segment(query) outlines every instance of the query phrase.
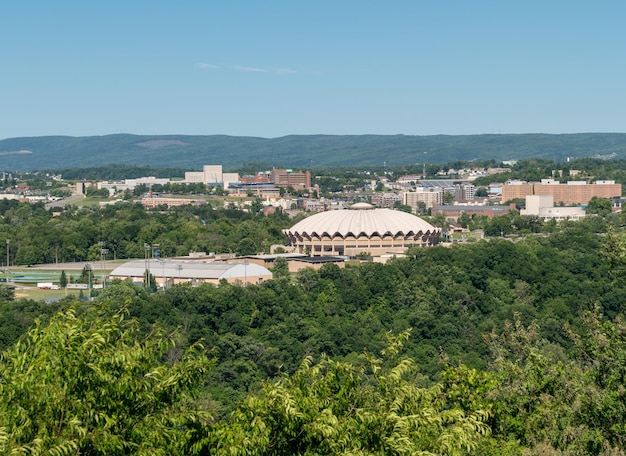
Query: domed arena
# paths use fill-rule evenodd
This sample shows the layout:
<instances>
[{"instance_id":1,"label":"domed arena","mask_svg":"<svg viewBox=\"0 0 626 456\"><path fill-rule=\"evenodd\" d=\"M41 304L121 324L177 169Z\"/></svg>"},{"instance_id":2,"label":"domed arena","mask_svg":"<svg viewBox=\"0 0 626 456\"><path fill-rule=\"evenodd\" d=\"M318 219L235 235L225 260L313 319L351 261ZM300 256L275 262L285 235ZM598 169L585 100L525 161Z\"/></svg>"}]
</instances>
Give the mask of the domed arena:
<instances>
[{"instance_id":1,"label":"domed arena","mask_svg":"<svg viewBox=\"0 0 626 456\"><path fill-rule=\"evenodd\" d=\"M292 247L295 252L308 254L312 256L322 256L335 255L354 256L364 253L374 256L397 253L404 253L410 246L430 246L437 243L440 230L418 217L402 211L387 209L377 209L366 203L358 203L345 210L338 210L319 213L302 220L289 229L284 230L288 245Z\"/></svg>"}]
</instances>

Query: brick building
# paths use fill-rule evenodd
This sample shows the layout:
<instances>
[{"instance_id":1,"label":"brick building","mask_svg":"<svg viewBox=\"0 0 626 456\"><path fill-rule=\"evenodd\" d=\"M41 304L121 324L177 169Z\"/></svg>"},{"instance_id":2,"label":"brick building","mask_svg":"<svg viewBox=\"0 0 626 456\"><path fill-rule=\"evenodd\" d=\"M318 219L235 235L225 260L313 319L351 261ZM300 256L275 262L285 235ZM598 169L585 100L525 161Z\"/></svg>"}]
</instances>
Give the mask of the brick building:
<instances>
[{"instance_id":1,"label":"brick building","mask_svg":"<svg viewBox=\"0 0 626 456\"><path fill-rule=\"evenodd\" d=\"M311 188L311 175L309 171L302 172L302 171L295 172L290 169L274 169L270 171L270 180L275 186L282 187L286 187L290 186L296 189L307 189Z\"/></svg>"},{"instance_id":2,"label":"brick building","mask_svg":"<svg viewBox=\"0 0 626 456\"><path fill-rule=\"evenodd\" d=\"M518 181L507 182L502 188L502 201L507 201L518 198L522 198L533 195L552 195L555 204L563 204L567 205L582 204L586 204L594 197L609 199L615 197L620 197L622 194L622 188L621 184L617 184L613 181L597 181L593 184L589 184L584 181L570 181L565 184L561 184L557 181L550 179L544 179L539 183L525 183Z\"/></svg>"}]
</instances>

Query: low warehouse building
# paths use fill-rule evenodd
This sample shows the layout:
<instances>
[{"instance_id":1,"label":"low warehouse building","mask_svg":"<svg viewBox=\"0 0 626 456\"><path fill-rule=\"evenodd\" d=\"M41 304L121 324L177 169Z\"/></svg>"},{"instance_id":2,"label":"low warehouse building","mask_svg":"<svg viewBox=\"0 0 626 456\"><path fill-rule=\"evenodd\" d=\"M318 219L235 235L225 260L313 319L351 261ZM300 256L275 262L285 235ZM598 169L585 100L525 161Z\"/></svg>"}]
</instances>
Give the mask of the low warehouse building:
<instances>
[{"instance_id":1,"label":"low warehouse building","mask_svg":"<svg viewBox=\"0 0 626 456\"><path fill-rule=\"evenodd\" d=\"M251 284L257 284L272 279L272 273L266 268L256 264L245 262L240 263L218 262L204 262L149 259L151 260L132 260L117 267L109 274L109 278L113 279L130 280L136 283L143 284L146 269L151 274L159 288L166 288L172 285L183 283L190 283L196 285L207 283L218 285L221 280L225 280L229 283L246 285Z\"/></svg>"}]
</instances>

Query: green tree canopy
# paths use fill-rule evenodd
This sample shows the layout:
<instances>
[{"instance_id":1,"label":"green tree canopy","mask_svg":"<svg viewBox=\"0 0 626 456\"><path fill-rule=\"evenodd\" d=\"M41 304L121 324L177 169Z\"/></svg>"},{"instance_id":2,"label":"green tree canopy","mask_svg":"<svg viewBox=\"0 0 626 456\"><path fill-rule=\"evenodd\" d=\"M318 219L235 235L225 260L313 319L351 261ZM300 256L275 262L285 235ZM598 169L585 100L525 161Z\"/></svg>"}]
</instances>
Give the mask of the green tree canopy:
<instances>
[{"instance_id":1,"label":"green tree canopy","mask_svg":"<svg viewBox=\"0 0 626 456\"><path fill-rule=\"evenodd\" d=\"M0 453L5 454L103 455L140 454L185 454L196 426L211 419L210 414L194 405L195 392L211 364L201 345L195 344L179 356L175 355L176 337L156 329L146 337L139 337L137 322L126 319L123 312L107 315L95 308L78 317L75 307L53 317L47 327L39 323L22 339L1 356L0 364Z\"/></svg>"},{"instance_id":2,"label":"green tree canopy","mask_svg":"<svg viewBox=\"0 0 626 456\"><path fill-rule=\"evenodd\" d=\"M267 382L260 394L249 396L233 415L231 422L216 430L205 444L218 454L249 455L327 455L348 454L371 455L393 454L397 455L434 454L458 455L467 454L478 447L482 439L490 433L486 423L489 413L485 410L466 411L452 402L441 383L425 389L417 386L416 367L410 359L397 359L397 353L408 332L391 339L381 358L366 354L356 363L337 362L323 356L317 364L310 358L305 359L301 367L290 377L286 376L275 382Z\"/></svg>"}]
</instances>

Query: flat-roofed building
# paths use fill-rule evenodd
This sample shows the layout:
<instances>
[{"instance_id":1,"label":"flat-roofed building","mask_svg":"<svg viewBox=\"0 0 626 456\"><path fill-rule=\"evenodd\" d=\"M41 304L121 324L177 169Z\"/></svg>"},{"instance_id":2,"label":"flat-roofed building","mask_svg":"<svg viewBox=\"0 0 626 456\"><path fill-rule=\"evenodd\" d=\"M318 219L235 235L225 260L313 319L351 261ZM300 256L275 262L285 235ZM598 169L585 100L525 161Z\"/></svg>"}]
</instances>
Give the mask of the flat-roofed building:
<instances>
[{"instance_id":1,"label":"flat-roofed building","mask_svg":"<svg viewBox=\"0 0 626 456\"><path fill-rule=\"evenodd\" d=\"M140 199L142 205L146 208L153 208L164 205L168 207L182 206L187 205L200 205L206 202L203 200L180 198L167 197L153 196L147 196Z\"/></svg>"},{"instance_id":2,"label":"flat-roofed building","mask_svg":"<svg viewBox=\"0 0 626 456\"><path fill-rule=\"evenodd\" d=\"M332 263L342 268L345 266L346 257L330 256L319 256L313 257L300 253L282 253L280 254L268 254L254 255L239 257L236 260L240 262L244 260L254 263L269 269L274 267L275 261L279 258L284 258L287 262L288 268L290 272L296 272L304 268L320 269L325 264Z\"/></svg>"},{"instance_id":3,"label":"flat-roofed building","mask_svg":"<svg viewBox=\"0 0 626 456\"><path fill-rule=\"evenodd\" d=\"M396 193L388 192L384 192L382 193L376 193L371 196L371 204L378 207L389 208L393 208L396 202L402 202L403 196Z\"/></svg>"},{"instance_id":4,"label":"flat-roofed building","mask_svg":"<svg viewBox=\"0 0 626 456\"><path fill-rule=\"evenodd\" d=\"M530 195L552 195L555 204L575 205L580 204L585 205L594 197L609 199L615 197L620 197L622 194L622 188L621 184L617 184L613 181L598 181L592 184L582 181L570 181L565 184L561 184L557 181L550 179L543 179L541 183L527 183L517 184L516 182L506 183L502 188L502 201L508 201L517 198L524 198Z\"/></svg>"},{"instance_id":5,"label":"flat-roofed building","mask_svg":"<svg viewBox=\"0 0 626 456\"><path fill-rule=\"evenodd\" d=\"M311 188L311 175L309 171L304 172L300 171L295 172L290 169L274 169L270 171L270 180L275 186L284 187L290 186L294 188L308 189Z\"/></svg>"},{"instance_id":6,"label":"flat-roofed building","mask_svg":"<svg viewBox=\"0 0 626 456\"><path fill-rule=\"evenodd\" d=\"M223 173L222 165L204 165L203 170L198 172L196 171L185 172L184 183L203 183L209 185L214 184L219 184L226 188L230 185L239 181L239 177L237 173Z\"/></svg>"},{"instance_id":7,"label":"flat-roofed building","mask_svg":"<svg viewBox=\"0 0 626 456\"><path fill-rule=\"evenodd\" d=\"M546 220L579 220L586 216L586 212L581 206L554 206L554 200L552 195L530 195L526 197L526 208L520 211L520 215L532 215L540 217Z\"/></svg>"},{"instance_id":8,"label":"flat-roofed building","mask_svg":"<svg viewBox=\"0 0 626 456\"><path fill-rule=\"evenodd\" d=\"M327 264L335 264L340 268L344 268L346 263L346 258L337 256L315 256L313 257L307 256L292 258L288 260L288 267L290 272L297 272L305 268L310 268L318 270Z\"/></svg>"},{"instance_id":9,"label":"flat-roofed building","mask_svg":"<svg viewBox=\"0 0 626 456\"><path fill-rule=\"evenodd\" d=\"M424 203L427 208L431 208L442 203L443 199L444 189L441 187L419 187L413 192L404 192L402 195L404 205L411 207L412 212L418 212L418 207L420 202Z\"/></svg>"},{"instance_id":10,"label":"flat-roofed building","mask_svg":"<svg viewBox=\"0 0 626 456\"><path fill-rule=\"evenodd\" d=\"M507 181L501 188L502 192L502 196L501 198L503 202L509 201L515 199L524 199L526 196L534 194L534 187L532 183L525 182L517 180L512 181Z\"/></svg>"}]
</instances>

